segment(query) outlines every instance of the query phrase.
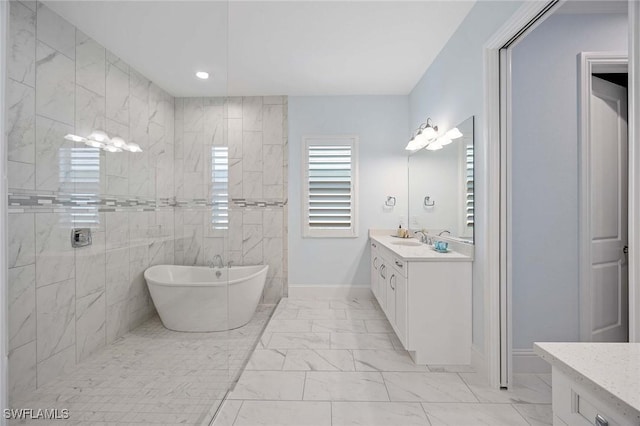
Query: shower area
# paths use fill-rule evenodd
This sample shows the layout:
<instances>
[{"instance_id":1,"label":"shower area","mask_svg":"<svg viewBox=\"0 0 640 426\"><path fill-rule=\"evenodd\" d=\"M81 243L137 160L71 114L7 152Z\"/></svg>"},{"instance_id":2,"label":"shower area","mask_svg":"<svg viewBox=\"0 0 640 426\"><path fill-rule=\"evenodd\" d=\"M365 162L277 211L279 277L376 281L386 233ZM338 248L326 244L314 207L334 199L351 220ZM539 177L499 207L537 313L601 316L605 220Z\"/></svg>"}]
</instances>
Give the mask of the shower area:
<instances>
[{"instance_id":1,"label":"shower area","mask_svg":"<svg viewBox=\"0 0 640 426\"><path fill-rule=\"evenodd\" d=\"M186 16L206 7L211 22L223 36L211 43L229 49L229 4L225 2L33 2L9 1L5 99L8 190L8 293L2 296L8 312L8 405L15 410L9 424L42 424L42 419L57 419L55 424L141 423L209 425L224 397L239 376L276 303L287 294L287 96L237 96L228 89L228 62L204 63L215 82L196 81L191 92L165 82L177 79L196 79L195 71L156 82L129 52L117 51L118 37L132 37L137 28L120 21L107 29L104 18L88 23L78 18L91 7L99 16ZM216 332L175 332L162 326L143 274L154 265L180 265L210 267L229 278L229 268L246 265L269 265L259 305L249 323L238 328ZM220 310L230 316L229 288L226 284ZM196 27L190 36L200 36Z\"/></svg>"}]
</instances>

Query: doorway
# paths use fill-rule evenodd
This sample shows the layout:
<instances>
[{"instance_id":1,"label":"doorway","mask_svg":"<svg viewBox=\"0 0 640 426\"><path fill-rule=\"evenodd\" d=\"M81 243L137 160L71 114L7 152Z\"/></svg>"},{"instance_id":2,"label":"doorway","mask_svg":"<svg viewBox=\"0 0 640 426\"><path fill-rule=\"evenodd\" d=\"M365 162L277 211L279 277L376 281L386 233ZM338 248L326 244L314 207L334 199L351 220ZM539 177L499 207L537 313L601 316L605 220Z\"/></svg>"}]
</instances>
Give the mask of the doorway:
<instances>
[{"instance_id":1,"label":"doorway","mask_svg":"<svg viewBox=\"0 0 640 426\"><path fill-rule=\"evenodd\" d=\"M580 54L580 81L579 106L580 110L579 209L579 242L580 342L625 342L629 341L628 264L628 123L627 105L628 91L627 54L614 54L589 52Z\"/></svg>"}]
</instances>

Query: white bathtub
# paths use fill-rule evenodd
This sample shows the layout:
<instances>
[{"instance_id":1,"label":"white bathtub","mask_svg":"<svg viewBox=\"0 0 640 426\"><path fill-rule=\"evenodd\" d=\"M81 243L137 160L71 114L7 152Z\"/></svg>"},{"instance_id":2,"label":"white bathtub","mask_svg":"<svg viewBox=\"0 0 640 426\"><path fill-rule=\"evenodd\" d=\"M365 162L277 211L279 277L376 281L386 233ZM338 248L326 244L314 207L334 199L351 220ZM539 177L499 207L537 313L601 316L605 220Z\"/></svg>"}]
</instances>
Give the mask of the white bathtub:
<instances>
[{"instance_id":1,"label":"white bathtub","mask_svg":"<svg viewBox=\"0 0 640 426\"><path fill-rule=\"evenodd\" d=\"M250 321L260 300L266 280L268 265L242 266L227 268L215 268L194 266L157 265L145 270L144 275L154 304L165 327L171 330L189 332L207 332L233 329L244 325Z\"/></svg>"}]
</instances>

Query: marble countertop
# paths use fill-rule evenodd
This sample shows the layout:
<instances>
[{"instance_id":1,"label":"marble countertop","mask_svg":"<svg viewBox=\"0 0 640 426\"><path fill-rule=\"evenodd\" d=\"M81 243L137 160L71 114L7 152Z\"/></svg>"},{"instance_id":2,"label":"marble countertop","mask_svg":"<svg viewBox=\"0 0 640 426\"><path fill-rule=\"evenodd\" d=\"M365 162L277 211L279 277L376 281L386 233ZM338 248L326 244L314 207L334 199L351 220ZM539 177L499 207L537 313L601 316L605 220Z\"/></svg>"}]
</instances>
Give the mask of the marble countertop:
<instances>
[{"instance_id":1,"label":"marble countertop","mask_svg":"<svg viewBox=\"0 0 640 426\"><path fill-rule=\"evenodd\" d=\"M601 397L603 401L615 404L619 409L624 411L640 420L640 343L534 343L534 350L540 357L578 382L587 386Z\"/></svg>"},{"instance_id":2,"label":"marble countertop","mask_svg":"<svg viewBox=\"0 0 640 426\"><path fill-rule=\"evenodd\" d=\"M402 239L394 237L388 234L378 233L370 233L370 239L377 242L404 260L411 261L446 261L469 262L474 259L470 256L451 250L446 253L437 252L433 247L422 243L418 246L399 245L398 242L404 242L408 241L419 242L419 240L414 238Z\"/></svg>"}]
</instances>

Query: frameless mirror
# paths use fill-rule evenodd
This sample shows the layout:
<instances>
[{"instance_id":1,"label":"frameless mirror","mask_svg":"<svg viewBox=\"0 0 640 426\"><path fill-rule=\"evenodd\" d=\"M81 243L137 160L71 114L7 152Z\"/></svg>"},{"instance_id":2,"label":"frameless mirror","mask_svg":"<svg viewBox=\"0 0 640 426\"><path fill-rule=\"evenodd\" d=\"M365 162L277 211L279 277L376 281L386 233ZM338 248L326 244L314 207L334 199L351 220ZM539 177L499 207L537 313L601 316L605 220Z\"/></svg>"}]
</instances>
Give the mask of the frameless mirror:
<instances>
[{"instance_id":1,"label":"frameless mirror","mask_svg":"<svg viewBox=\"0 0 640 426\"><path fill-rule=\"evenodd\" d=\"M410 155L408 163L409 213L408 222L412 230L420 230L449 231L452 236L473 244L474 232L474 119L473 116L456 126L463 135L435 152L424 148Z\"/></svg>"}]
</instances>

